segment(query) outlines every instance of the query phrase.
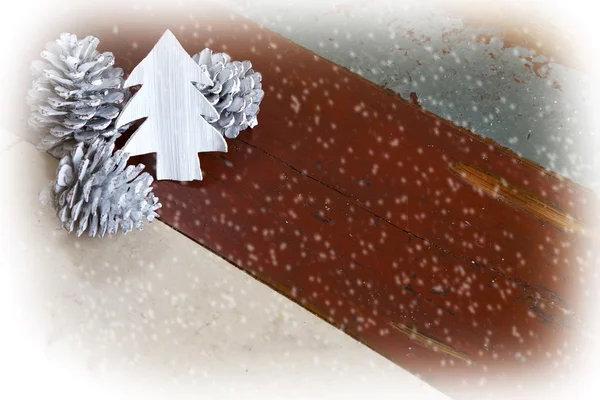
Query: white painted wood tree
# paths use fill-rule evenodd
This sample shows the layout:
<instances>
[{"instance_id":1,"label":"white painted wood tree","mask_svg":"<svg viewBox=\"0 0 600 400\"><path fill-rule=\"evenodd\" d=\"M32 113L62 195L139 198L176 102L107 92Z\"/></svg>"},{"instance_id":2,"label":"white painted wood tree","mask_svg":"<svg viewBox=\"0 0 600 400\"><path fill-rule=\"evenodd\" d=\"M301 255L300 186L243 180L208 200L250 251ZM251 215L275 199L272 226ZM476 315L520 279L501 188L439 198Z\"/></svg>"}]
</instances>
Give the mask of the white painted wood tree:
<instances>
[{"instance_id":1,"label":"white painted wood tree","mask_svg":"<svg viewBox=\"0 0 600 400\"><path fill-rule=\"evenodd\" d=\"M159 181L167 179L181 181L202 180L202 175L198 156L198 152L220 151L227 152L227 145L221 134L205 120L203 116L214 118L218 116L214 108L193 84L195 82L202 84L212 84L206 70L193 61L171 31L167 30L147 56L134 69L124 84L125 87L142 85L140 89L128 102L116 122L117 128L141 118L148 117L127 142L123 148L130 156L157 152L156 177Z\"/></svg>"}]
</instances>

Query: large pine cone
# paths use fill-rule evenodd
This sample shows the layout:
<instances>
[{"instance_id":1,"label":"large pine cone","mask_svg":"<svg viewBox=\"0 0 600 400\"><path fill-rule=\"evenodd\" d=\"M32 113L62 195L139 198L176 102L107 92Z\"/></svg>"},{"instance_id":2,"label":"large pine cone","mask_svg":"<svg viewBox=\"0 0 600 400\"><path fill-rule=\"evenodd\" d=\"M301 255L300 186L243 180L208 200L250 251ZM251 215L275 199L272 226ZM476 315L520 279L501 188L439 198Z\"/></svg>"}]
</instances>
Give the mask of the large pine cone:
<instances>
[{"instance_id":1,"label":"large pine cone","mask_svg":"<svg viewBox=\"0 0 600 400\"><path fill-rule=\"evenodd\" d=\"M202 93L215 108L219 115L217 120L207 120L227 138L236 138L241 130L258 125L257 116L259 110L259 106L264 96L261 82L262 78L261 74L253 70L250 61L231 61L230 56L224 53L214 53L208 48L192 57L201 66L205 66L214 85L198 86Z\"/></svg>"},{"instance_id":2,"label":"large pine cone","mask_svg":"<svg viewBox=\"0 0 600 400\"><path fill-rule=\"evenodd\" d=\"M74 230L78 237L86 231L90 237L98 236L103 237L107 232L112 235L116 234L120 226L124 234L132 230L134 226L141 231L144 219L150 222L158 215L155 211L161 207L153 193L151 185L153 180L152 176L145 172L140 174L145 165L126 166L129 155L119 150L112 154L114 147L114 138L108 141L97 137L88 147L83 143L77 144L71 154L67 154L60 160L54 190L54 202L62 228L70 232Z\"/></svg>"},{"instance_id":3,"label":"large pine cone","mask_svg":"<svg viewBox=\"0 0 600 400\"><path fill-rule=\"evenodd\" d=\"M99 137L107 139L118 135L128 127L123 127L117 131L114 127L113 121L118 115L130 92L123 88L123 70L114 66L114 56L111 52L100 53L96 50L99 40L91 35L79 41L74 34L63 33L58 40L48 43L41 55L44 61L39 60L32 63L32 72L35 78L32 88L28 91L28 100L32 111L29 124L47 134L38 147L59 158L70 152L80 142L89 143Z\"/></svg>"}]
</instances>

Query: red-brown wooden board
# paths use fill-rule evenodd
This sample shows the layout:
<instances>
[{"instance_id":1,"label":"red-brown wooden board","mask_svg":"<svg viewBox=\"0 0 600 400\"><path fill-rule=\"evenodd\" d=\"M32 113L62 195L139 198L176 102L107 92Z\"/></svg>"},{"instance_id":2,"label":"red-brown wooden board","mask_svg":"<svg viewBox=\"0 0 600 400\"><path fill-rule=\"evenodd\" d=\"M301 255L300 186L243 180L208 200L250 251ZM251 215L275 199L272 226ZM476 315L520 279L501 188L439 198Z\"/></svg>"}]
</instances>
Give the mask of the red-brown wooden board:
<instances>
[{"instance_id":1,"label":"red-brown wooden board","mask_svg":"<svg viewBox=\"0 0 600 400\"><path fill-rule=\"evenodd\" d=\"M161 220L325 319L378 352L451 395L464 394L465 388L479 394L498 388L512 389L532 378L550 381L570 367L565 356L581 338L586 282L591 281L594 258L592 251L599 220L592 212L597 203L595 195L425 111L257 25L222 10L203 13L186 10L180 14L154 16L151 20L135 18L136 13L91 24L79 20L75 32L100 36L102 49L114 52L118 64L128 72L147 54L167 27L172 30L191 55L209 45L214 51L226 51L235 59L249 59L262 74L265 93L257 127L229 141L229 153L199 155L205 179L194 183L156 182L155 191L162 201ZM134 159L144 162L152 172L153 156ZM112 24L119 24L119 35L112 34Z\"/></svg>"}]
</instances>

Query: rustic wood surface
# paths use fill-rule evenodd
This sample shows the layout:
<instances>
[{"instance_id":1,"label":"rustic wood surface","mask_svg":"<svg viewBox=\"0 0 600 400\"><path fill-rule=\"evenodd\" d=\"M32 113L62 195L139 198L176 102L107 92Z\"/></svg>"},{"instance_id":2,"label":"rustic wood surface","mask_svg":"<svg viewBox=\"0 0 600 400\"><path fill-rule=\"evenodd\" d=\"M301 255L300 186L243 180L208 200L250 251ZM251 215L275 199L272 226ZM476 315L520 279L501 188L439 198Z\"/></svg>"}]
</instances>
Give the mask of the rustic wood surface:
<instances>
[{"instance_id":1,"label":"rustic wood surface","mask_svg":"<svg viewBox=\"0 0 600 400\"><path fill-rule=\"evenodd\" d=\"M265 93L257 127L230 141L228 154L200 154L205 180L191 183L157 182L155 191L162 201L161 220L296 301L386 357L452 395L464 394L465 387L479 394L500 385L511 390L531 378L550 382L573 365L582 349L575 351L586 325L581 317L591 290L585 283L591 282L598 217L592 213L598 202L594 194L495 145L447 122L251 22L219 10L201 14L161 15L148 22L124 15L117 36L111 32L112 25L78 23L77 33L99 35L103 48L114 52L118 64L128 72L145 56L165 30L170 28L190 55L208 46L217 51L226 51L235 59L249 59L262 74ZM131 161L154 165L154 157L137 157Z\"/></svg>"}]
</instances>

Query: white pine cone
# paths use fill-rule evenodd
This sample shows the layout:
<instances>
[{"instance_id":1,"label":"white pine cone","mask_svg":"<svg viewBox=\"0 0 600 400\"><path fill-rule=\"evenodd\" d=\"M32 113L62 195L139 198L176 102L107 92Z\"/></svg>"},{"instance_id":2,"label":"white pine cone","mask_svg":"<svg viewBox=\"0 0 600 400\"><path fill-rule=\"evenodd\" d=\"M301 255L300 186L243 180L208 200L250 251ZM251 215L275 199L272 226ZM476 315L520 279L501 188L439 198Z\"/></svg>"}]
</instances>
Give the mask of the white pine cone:
<instances>
[{"instance_id":1,"label":"white pine cone","mask_svg":"<svg viewBox=\"0 0 600 400\"><path fill-rule=\"evenodd\" d=\"M257 117L260 103L264 96L261 82L262 78L261 74L253 70L250 61L231 61L230 56L224 53L214 53L208 48L193 56L194 61L206 68L209 76L213 82L213 85L203 86L198 86L201 92L215 108L219 114L219 118L215 120L207 120L227 138L236 138L243 129L256 126L258 122Z\"/></svg>"},{"instance_id":2,"label":"white pine cone","mask_svg":"<svg viewBox=\"0 0 600 400\"><path fill-rule=\"evenodd\" d=\"M100 53L96 50L99 40L91 35L78 41L76 35L63 33L59 39L46 45L46 50L41 53L42 60L32 62L32 72L35 79L28 93L28 101L31 107L30 125L46 134L38 147L59 158L70 152L78 142L89 143L98 137L109 138L120 135L127 127L116 130L113 121L118 115L129 94L129 90L123 88L123 70L114 66L114 56L111 52Z\"/></svg>"},{"instance_id":3,"label":"white pine cone","mask_svg":"<svg viewBox=\"0 0 600 400\"><path fill-rule=\"evenodd\" d=\"M54 186L54 203L62 228L79 236L86 232L92 237L98 236L103 237L107 232L114 236L120 228L124 235L135 227L141 231L144 219L150 222L157 216L156 210L161 207L157 197L153 194L151 185L153 180L152 176L145 172L140 174L145 165L127 166L129 155L119 150L113 154L114 139L106 140L102 138L96 138L87 146L82 142L78 143L71 153L64 156L60 161Z\"/></svg>"}]
</instances>

